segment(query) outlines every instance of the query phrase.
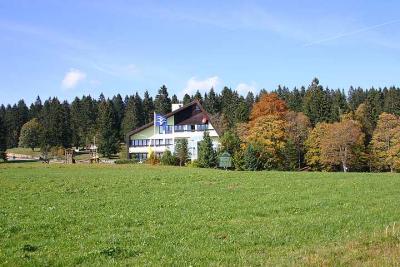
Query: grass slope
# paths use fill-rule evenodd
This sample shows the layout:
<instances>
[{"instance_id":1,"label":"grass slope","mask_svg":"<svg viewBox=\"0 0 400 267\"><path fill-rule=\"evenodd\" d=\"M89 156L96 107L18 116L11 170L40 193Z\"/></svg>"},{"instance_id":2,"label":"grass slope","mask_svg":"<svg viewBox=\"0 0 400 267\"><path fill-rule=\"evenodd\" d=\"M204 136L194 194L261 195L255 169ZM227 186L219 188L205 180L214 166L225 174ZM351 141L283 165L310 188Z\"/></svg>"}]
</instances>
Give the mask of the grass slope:
<instances>
[{"instance_id":1,"label":"grass slope","mask_svg":"<svg viewBox=\"0 0 400 267\"><path fill-rule=\"evenodd\" d=\"M352 242L363 244L364 240L375 240L373 233L381 231L387 225L400 220L400 175L392 174L256 172L232 172L204 169L142 166L138 165L121 166L16 164L0 164L0 265L145 265L263 265L267 264L290 265L324 264L324 257L335 259L337 254L328 254L346 247ZM399 235L394 235L388 242L394 243L394 250L398 253ZM379 239L379 244L387 245L385 239ZM386 262L383 255L377 262ZM363 263L362 257L358 263Z\"/></svg>"}]
</instances>

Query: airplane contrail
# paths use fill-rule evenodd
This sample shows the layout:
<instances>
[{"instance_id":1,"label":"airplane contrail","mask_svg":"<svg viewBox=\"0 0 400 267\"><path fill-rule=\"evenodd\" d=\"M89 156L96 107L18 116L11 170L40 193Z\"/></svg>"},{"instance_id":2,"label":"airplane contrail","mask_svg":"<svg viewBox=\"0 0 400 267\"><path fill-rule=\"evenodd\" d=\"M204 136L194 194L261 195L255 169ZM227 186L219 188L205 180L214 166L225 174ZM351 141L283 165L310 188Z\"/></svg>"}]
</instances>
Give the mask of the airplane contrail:
<instances>
[{"instance_id":1,"label":"airplane contrail","mask_svg":"<svg viewBox=\"0 0 400 267\"><path fill-rule=\"evenodd\" d=\"M400 22L399 18L398 20L394 20L378 24L363 28L353 31L341 34L323 39L315 41L313 41L304 45L304 47L312 46L334 40L350 36L365 32L378 28L389 25L393 24L398 23Z\"/></svg>"}]
</instances>

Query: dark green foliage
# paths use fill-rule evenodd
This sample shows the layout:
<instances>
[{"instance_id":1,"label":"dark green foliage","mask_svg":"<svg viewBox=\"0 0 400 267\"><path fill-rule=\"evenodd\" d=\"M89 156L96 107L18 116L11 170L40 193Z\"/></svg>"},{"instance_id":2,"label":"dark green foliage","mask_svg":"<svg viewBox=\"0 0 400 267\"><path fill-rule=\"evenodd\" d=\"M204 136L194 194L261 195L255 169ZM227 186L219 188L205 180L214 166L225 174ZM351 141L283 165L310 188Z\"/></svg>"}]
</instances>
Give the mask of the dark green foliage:
<instances>
[{"instance_id":1,"label":"dark green foliage","mask_svg":"<svg viewBox=\"0 0 400 267\"><path fill-rule=\"evenodd\" d=\"M112 102L109 100L103 100L99 105L99 117L98 121L99 137L99 146L98 151L106 157L110 157L115 154L119 152L119 139L117 127L116 122L116 117L117 115Z\"/></svg>"},{"instance_id":2,"label":"dark green foliage","mask_svg":"<svg viewBox=\"0 0 400 267\"><path fill-rule=\"evenodd\" d=\"M394 114L398 116L400 115L400 90L395 88L396 87L391 87L388 89L384 89L383 92L384 96L383 105L383 111L389 113Z\"/></svg>"},{"instance_id":3,"label":"dark green foliage","mask_svg":"<svg viewBox=\"0 0 400 267\"><path fill-rule=\"evenodd\" d=\"M170 152L172 151L166 150L162 155L160 159L160 163L163 165L167 165L172 166L178 165L179 161L177 157Z\"/></svg>"},{"instance_id":4,"label":"dark green foliage","mask_svg":"<svg viewBox=\"0 0 400 267\"><path fill-rule=\"evenodd\" d=\"M199 143L198 148L198 161L199 167L206 168L212 168L216 166L217 162L217 156L215 150L214 151L212 140L207 131L205 131L203 136L203 140Z\"/></svg>"},{"instance_id":5,"label":"dark green foliage","mask_svg":"<svg viewBox=\"0 0 400 267\"><path fill-rule=\"evenodd\" d=\"M130 96L127 102L125 110L124 118L122 122L122 130L125 134L130 131L144 124L144 117L145 117L143 109L143 104L141 99L139 95L137 94L134 96Z\"/></svg>"},{"instance_id":6,"label":"dark green foliage","mask_svg":"<svg viewBox=\"0 0 400 267\"><path fill-rule=\"evenodd\" d=\"M329 95L329 90L324 90L320 84L319 86L319 81L316 77L312 82L306 93L304 97L304 101L303 106L304 114L310 118L312 125L314 125L320 122L328 122L332 121L331 108L331 101Z\"/></svg>"},{"instance_id":7,"label":"dark green foliage","mask_svg":"<svg viewBox=\"0 0 400 267\"><path fill-rule=\"evenodd\" d=\"M40 116L41 111L42 107L43 107L42 102L39 96L38 95L35 102L31 104L29 111L29 115L30 119L37 118L41 117Z\"/></svg>"},{"instance_id":8,"label":"dark green foliage","mask_svg":"<svg viewBox=\"0 0 400 267\"><path fill-rule=\"evenodd\" d=\"M69 135L70 128L65 121L68 116L68 111L66 107L61 104L57 98L53 98L45 101L42 111L40 121L43 126L43 137L42 141L44 146L54 147L59 146L69 147L70 136Z\"/></svg>"},{"instance_id":9,"label":"dark green foliage","mask_svg":"<svg viewBox=\"0 0 400 267\"><path fill-rule=\"evenodd\" d=\"M185 94L183 98L183 104L185 105L189 104L192 100L190 96L191 95Z\"/></svg>"},{"instance_id":10,"label":"dark green foliage","mask_svg":"<svg viewBox=\"0 0 400 267\"><path fill-rule=\"evenodd\" d=\"M202 96L199 90L198 89L193 97L193 99L198 101L202 102L203 100Z\"/></svg>"},{"instance_id":11,"label":"dark green foliage","mask_svg":"<svg viewBox=\"0 0 400 267\"><path fill-rule=\"evenodd\" d=\"M285 147L283 150L283 159L284 161L282 165L282 169L285 170L290 171L299 169L299 165L301 165L303 155L299 158L298 152L295 145L291 139L288 139L286 143Z\"/></svg>"},{"instance_id":12,"label":"dark green foliage","mask_svg":"<svg viewBox=\"0 0 400 267\"><path fill-rule=\"evenodd\" d=\"M174 94L171 99L171 103L174 104L178 104L179 102L178 98L177 98L176 94Z\"/></svg>"},{"instance_id":13,"label":"dark green foliage","mask_svg":"<svg viewBox=\"0 0 400 267\"><path fill-rule=\"evenodd\" d=\"M367 94L363 89L359 87L356 89L355 89L351 86L348 92L348 104L351 110L355 111L358 107L361 104L366 100Z\"/></svg>"},{"instance_id":14,"label":"dark green foliage","mask_svg":"<svg viewBox=\"0 0 400 267\"><path fill-rule=\"evenodd\" d=\"M155 106L154 108L153 98L149 96L149 94L147 90L146 90L144 94L143 103L143 110L144 116L143 114L144 119L143 123L146 124L152 121L153 122ZM124 132L125 134L127 133L125 132Z\"/></svg>"},{"instance_id":15,"label":"dark green foliage","mask_svg":"<svg viewBox=\"0 0 400 267\"><path fill-rule=\"evenodd\" d=\"M243 166L244 170L253 171L257 171L262 170L264 169L264 165L263 150L261 146L256 144L250 143L246 148L243 154L243 162L244 162Z\"/></svg>"},{"instance_id":16,"label":"dark green foliage","mask_svg":"<svg viewBox=\"0 0 400 267\"><path fill-rule=\"evenodd\" d=\"M208 113L212 114L216 114L220 112L221 110L220 100L218 95L215 93L214 88L211 88L208 94L206 93L204 98L204 102L203 104Z\"/></svg>"},{"instance_id":17,"label":"dark green foliage","mask_svg":"<svg viewBox=\"0 0 400 267\"><path fill-rule=\"evenodd\" d=\"M225 119L226 117L229 128L233 128L237 123L246 121L249 115L249 111L248 106L245 99L236 92L227 87L222 90L220 98L221 104L221 110L223 114L226 114Z\"/></svg>"},{"instance_id":18,"label":"dark green foliage","mask_svg":"<svg viewBox=\"0 0 400 267\"><path fill-rule=\"evenodd\" d=\"M86 146L92 142L96 132L96 124L98 111L97 110L97 105L96 101L89 96L83 96L82 99L76 98L71 104L71 113L72 145L78 147Z\"/></svg>"},{"instance_id":19,"label":"dark green foliage","mask_svg":"<svg viewBox=\"0 0 400 267\"><path fill-rule=\"evenodd\" d=\"M347 104L346 97L344 91L337 90L333 91L333 89L330 94L331 96L331 117L330 121L334 122L335 121L339 121L341 116L349 111L349 108Z\"/></svg>"},{"instance_id":20,"label":"dark green foliage","mask_svg":"<svg viewBox=\"0 0 400 267\"><path fill-rule=\"evenodd\" d=\"M162 114L166 114L170 112L171 112L171 100L168 95L168 91L166 86L164 84L159 90L154 102L155 110L156 113Z\"/></svg>"},{"instance_id":21,"label":"dark green foliage","mask_svg":"<svg viewBox=\"0 0 400 267\"><path fill-rule=\"evenodd\" d=\"M0 160L6 160L6 156L5 152L7 149L7 142L6 137L7 139L6 133L7 135L7 129L2 116L0 116Z\"/></svg>"},{"instance_id":22,"label":"dark green foliage","mask_svg":"<svg viewBox=\"0 0 400 267\"><path fill-rule=\"evenodd\" d=\"M175 148L175 157L177 158L179 165L180 166L184 165L187 161L189 158L188 141L187 139L178 139L174 141L176 141Z\"/></svg>"},{"instance_id":23,"label":"dark green foliage","mask_svg":"<svg viewBox=\"0 0 400 267\"><path fill-rule=\"evenodd\" d=\"M228 130L221 136L220 141L221 147L221 151L224 152L226 151L232 155L233 155L238 151L240 150L240 145L241 143L239 138L235 133L234 131Z\"/></svg>"},{"instance_id":24,"label":"dark green foliage","mask_svg":"<svg viewBox=\"0 0 400 267\"><path fill-rule=\"evenodd\" d=\"M118 94L112 98L113 105L115 109L117 116L117 120L116 122L118 127L119 137L122 142L124 139L125 132L121 129L121 126L124 115L124 111L125 107L124 103L120 94Z\"/></svg>"}]
</instances>

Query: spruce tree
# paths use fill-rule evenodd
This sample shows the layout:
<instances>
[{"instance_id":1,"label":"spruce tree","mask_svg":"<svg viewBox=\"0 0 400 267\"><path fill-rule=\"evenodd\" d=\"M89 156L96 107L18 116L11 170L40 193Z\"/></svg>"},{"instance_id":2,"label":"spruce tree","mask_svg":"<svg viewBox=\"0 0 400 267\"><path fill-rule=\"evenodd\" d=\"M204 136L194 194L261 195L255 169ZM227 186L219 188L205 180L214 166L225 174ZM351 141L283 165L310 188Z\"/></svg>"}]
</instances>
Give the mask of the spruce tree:
<instances>
[{"instance_id":1,"label":"spruce tree","mask_svg":"<svg viewBox=\"0 0 400 267\"><path fill-rule=\"evenodd\" d=\"M215 93L214 88L211 88L209 92L204 99L204 107L207 111L208 113L212 114L216 114L220 112L220 104L219 99L217 94Z\"/></svg>"},{"instance_id":2,"label":"spruce tree","mask_svg":"<svg viewBox=\"0 0 400 267\"><path fill-rule=\"evenodd\" d=\"M70 112L71 116L71 122L72 138L71 136L72 145L77 148L84 145L85 144L82 135L82 126L81 128L82 121L81 123L82 115L82 111L81 102L80 100L77 96L71 104L71 108Z\"/></svg>"},{"instance_id":3,"label":"spruce tree","mask_svg":"<svg viewBox=\"0 0 400 267\"><path fill-rule=\"evenodd\" d=\"M124 138L124 133L121 128L124 112L124 103L120 94L117 94L117 95L113 97L112 101L116 111L117 115L117 119L116 123L118 126L118 131L120 139L121 140L125 139Z\"/></svg>"},{"instance_id":4,"label":"spruce tree","mask_svg":"<svg viewBox=\"0 0 400 267\"><path fill-rule=\"evenodd\" d=\"M198 150L198 162L200 167L205 168L210 168L215 167L217 162L217 158L215 150L214 151L212 140L207 131L205 131L203 136L203 140L199 143Z\"/></svg>"},{"instance_id":5,"label":"spruce tree","mask_svg":"<svg viewBox=\"0 0 400 267\"><path fill-rule=\"evenodd\" d=\"M320 122L327 122L331 121L331 103L329 97L328 90L324 90L320 84L319 86L319 81L316 77L312 82L312 83L308 89L304 98L304 105L303 107L305 115L309 117L312 124L314 125Z\"/></svg>"},{"instance_id":6,"label":"spruce tree","mask_svg":"<svg viewBox=\"0 0 400 267\"><path fill-rule=\"evenodd\" d=\"M193 97L193 99L198 101L200 102L204 101L203 100L202 96L199 90L198 89Z\"/></svg>"},{"instance_id":7,"label":"spruce tree","mask_svg":"<svg viewBox=\"0 0 400 267\"><path fill-rule=\"evenodd\" d=\"M122 130L125 134L132 130L141 126L141 122L143 118L143 115L141 115L139 110L138 109L138 105L135 97L131 95L131 98L130 96L126 105L124 117L122 124Z\"/></svg>"},{"instance_id":8,"label":"spruce tree","mask_svg":"<svg viewBox=\"0 0 400 267\"><path fill-rule=\"evenodd\" d=\"M143 102L144 124L146 124L150 122L154 119L154 107L153 98L149 96L149 92L146 90L144 94Z\"/></svg>"},{"instance_id":9,"label":"spruce tree","mask_svg":"<svg viewBox=\"0 0 400 267\"><path fill-rule=\"evenodd\" d=\"M190 96L191 95L185 94L183 98L183 104L185 105L189 104L192 100Z\"/></svg>"},{"instance_id":10,"label":"spruce tree","mask_svg":"<svg viewBox=\"0 0 400 267\"><path fill-rule=\"evenodd\" d=\"M116 121L117 114L113 105L113 102L109 100L104 100L100 102L99 107L98 130L99 128L99 142L98 151L106 157L110 158L114 154L118 153L119 149L119 139Z\"/></svg>"},{"instance_id":11,"label":"spruce tree","mask_svg":"<svg viewBox=\"0 0 400 267\"><path fill-rule=\"evenodd\" d=\"M172 104L178 104L179 103L178 96L177 98L176 94L173 95L171 100Z\"/></svg>"},{"instance_id":12,"label":"spruce tree","mask_svg":"<svg viewBox=\"0 0 400 267\"><path fill-rule=\"evenodd\" d=\"M7 129L2 116L0 116L0 160L6 160L7 141L7 137L6 132L7 134Z\"/></svg>"},{"instance_id":13,"label":"spruce tree","mask_svg":"<svg viewBox=\"0 0 400 267\"><path fill-rule=\"evenodd\" d=\"M30 119L35 118L39 118L42 107L43 107L42 102L39 96L38 95L34 103L31 104L29 111L29 115Z\"/></svg>"},{"instance_id":14,"label":"spruce tree","mask_svg":"<svg viewBox=\"0 0 400 267\"><path fill-rule=\"evenodd\" d=\"M168 95L168 91L166 86L164 84L159 90L154 102L155 108L155 112L161 114L166 114L170 112L171 112L171 100Z\"/></svg>"},{"instance_id":15,"label":"spruce tree","mask_svg":"<svg viewBox=\"0 0 400 267\"><path fill-rule=\"evenodd\" d=\"M186 139L178 139L176 140L175 149L175 156L178 160L180 166L184 165L187 161L189 157L188 144L188 140Z\"/></svg>"}]
</instances>

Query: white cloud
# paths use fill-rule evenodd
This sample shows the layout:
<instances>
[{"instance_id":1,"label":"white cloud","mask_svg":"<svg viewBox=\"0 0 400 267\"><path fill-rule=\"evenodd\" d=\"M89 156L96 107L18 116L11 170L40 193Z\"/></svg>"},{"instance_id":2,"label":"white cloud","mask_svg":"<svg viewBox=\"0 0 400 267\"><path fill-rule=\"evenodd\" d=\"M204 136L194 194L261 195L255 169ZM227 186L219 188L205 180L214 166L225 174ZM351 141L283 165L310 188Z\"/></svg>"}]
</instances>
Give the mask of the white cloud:
<instances>
[{"instance_id":1,"label":"white cloud","mask_svg":"<svg viewBox=\"0 0 400 267\"><path fill-rule=\"evenodd\" d=\"M220 78L217 76L213 76L202 80L200 80L195 77L190 78L187 82L186 86L182 93L182 97L185 94L194 95L198 89L201 93L202 93L206 92L213 87L215 89L221 82Z\"/></svg>"},{"instance_id":2,"label":"white cloud","mask_svg":"<svg viewBox=\"0 0 400 267\"><path fill-rule=\"evenodd\" d=\"M252 84L240 83L238 84L235 90L240 94L244 96L246 96L248 92L251 92L256 93L256 83L254 82L250 83Z\"/></svg>"},{"instance_id":3,"label":"white cloud","mask_svg":"<svg viewBox=\"0 0 400 267\"><path fill-rule=\"evenodd\" d=\"M79 82L80 82L86 79L86 74L83 72L77 69L70 69L65 75L64 79L62 80L62 84L63 88L67 89L71 89L77 86Z\"/></svg>"}]
</instances>

